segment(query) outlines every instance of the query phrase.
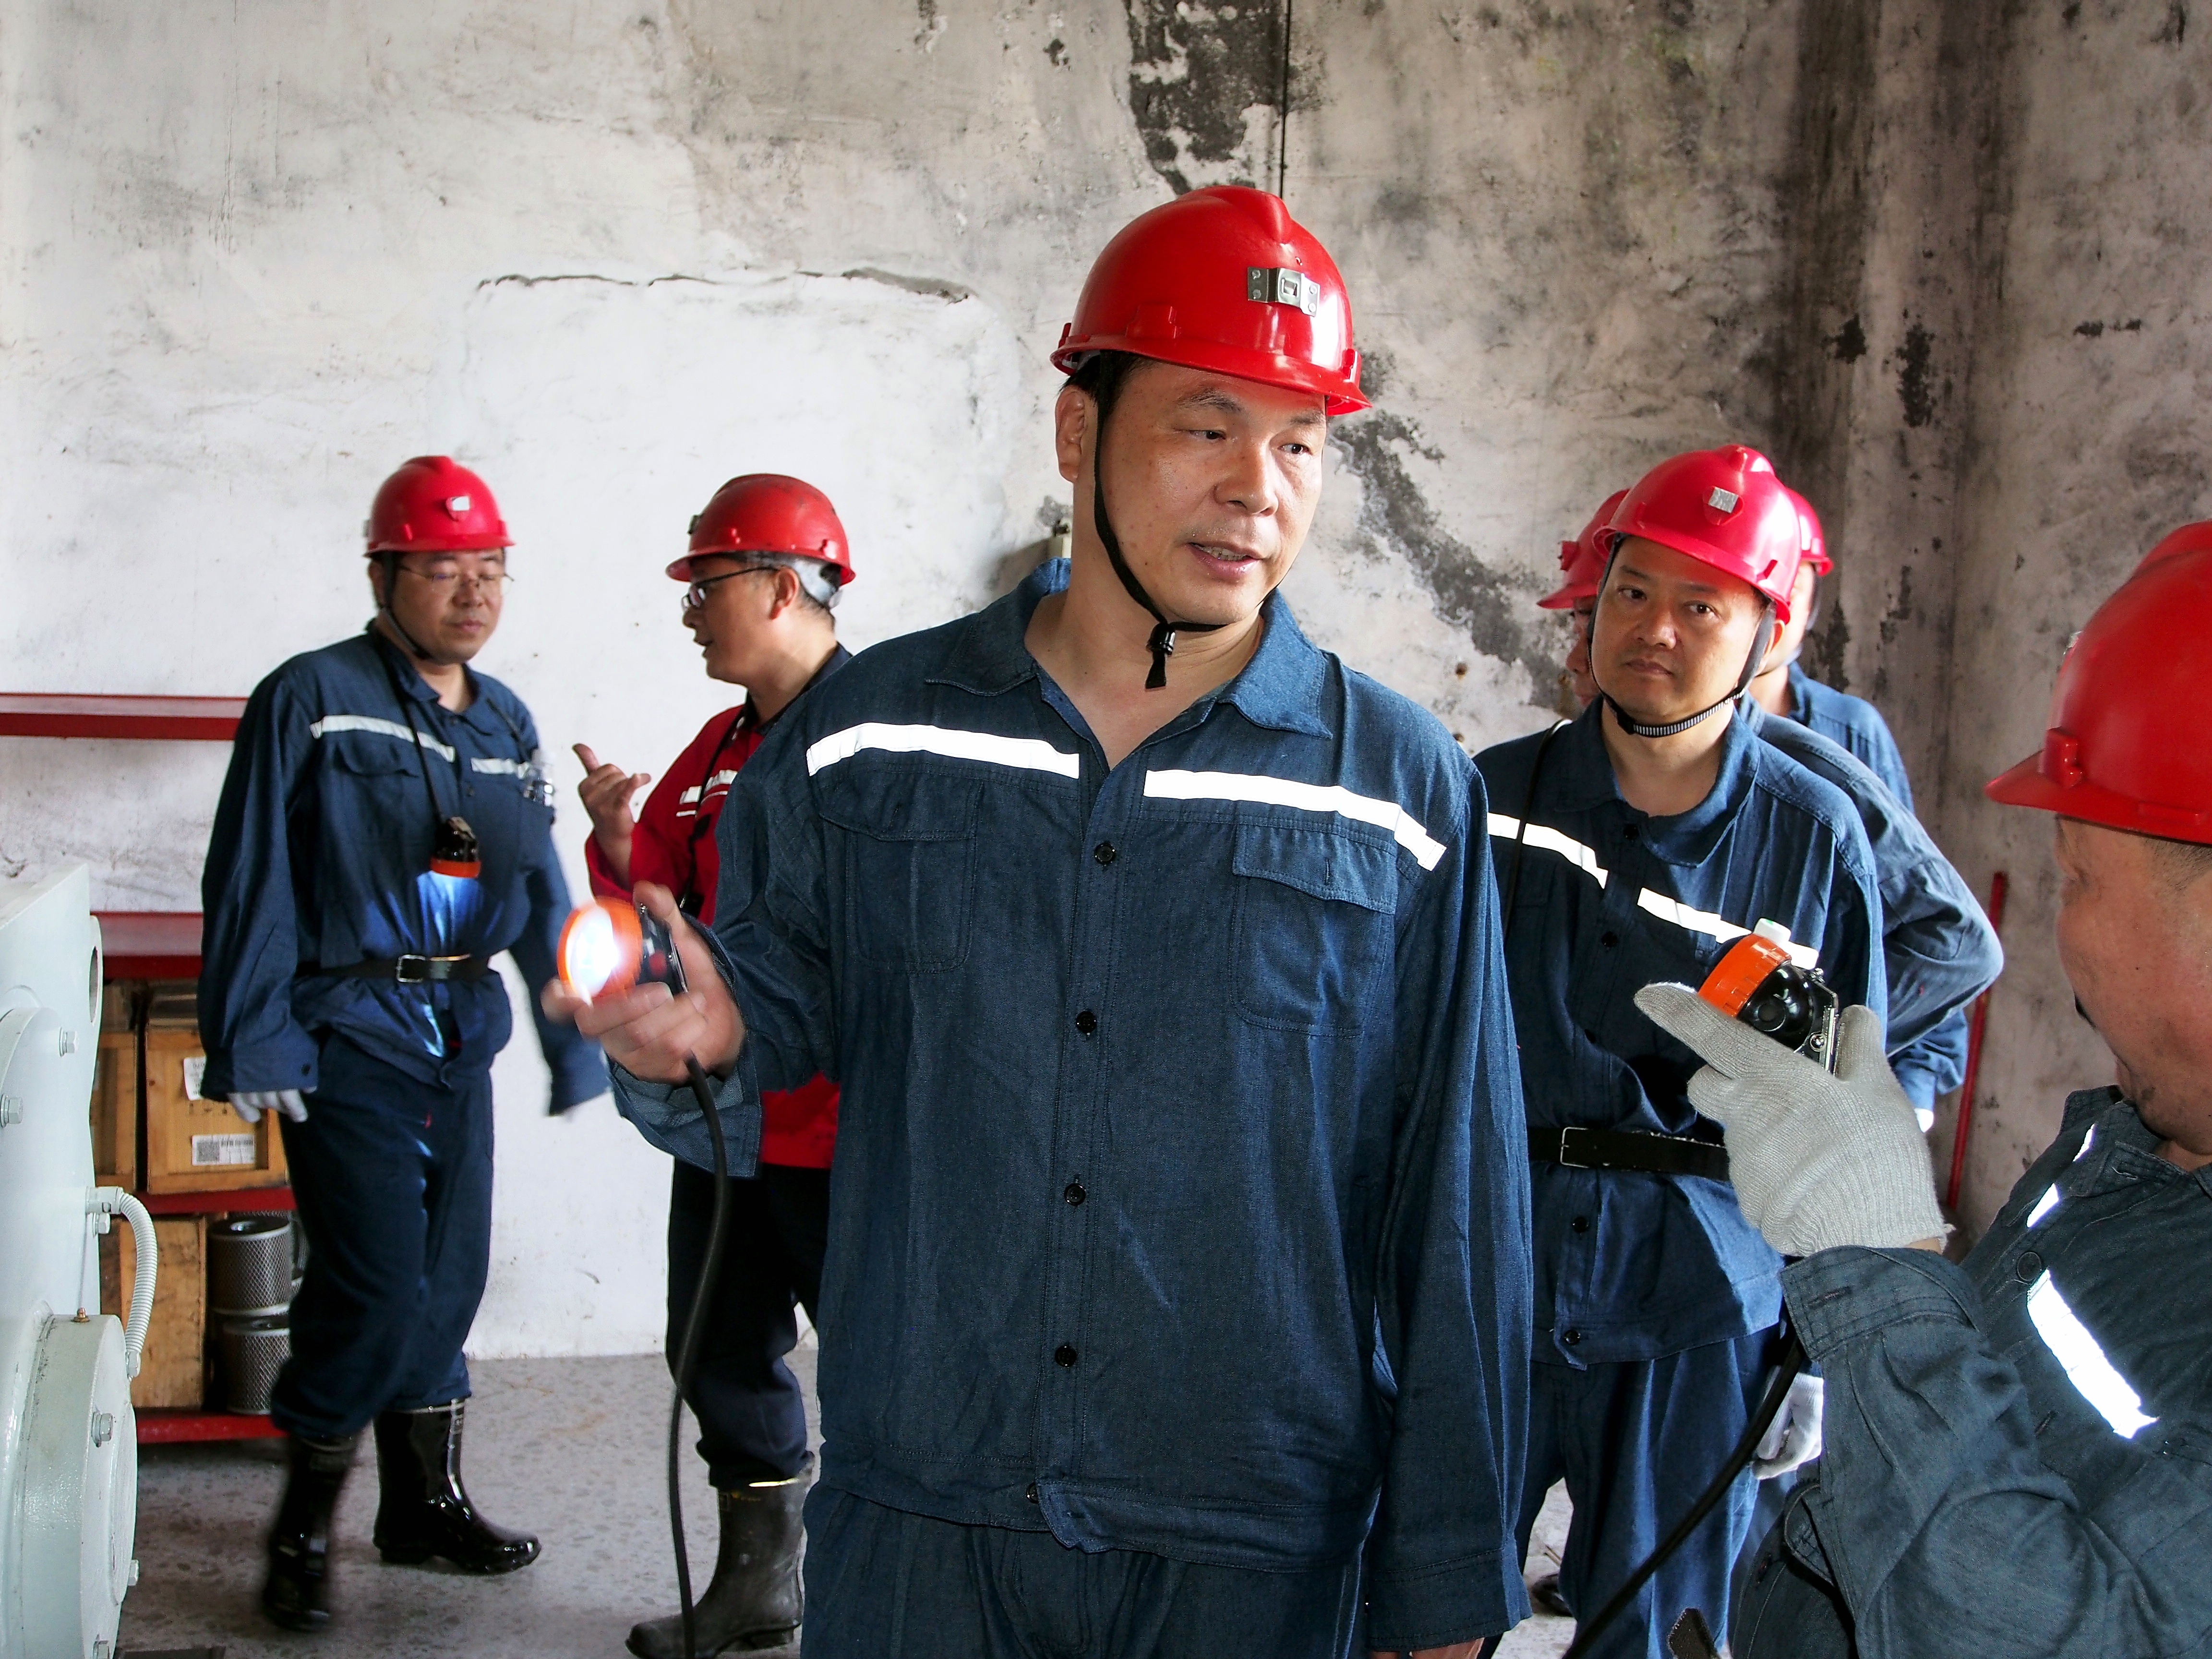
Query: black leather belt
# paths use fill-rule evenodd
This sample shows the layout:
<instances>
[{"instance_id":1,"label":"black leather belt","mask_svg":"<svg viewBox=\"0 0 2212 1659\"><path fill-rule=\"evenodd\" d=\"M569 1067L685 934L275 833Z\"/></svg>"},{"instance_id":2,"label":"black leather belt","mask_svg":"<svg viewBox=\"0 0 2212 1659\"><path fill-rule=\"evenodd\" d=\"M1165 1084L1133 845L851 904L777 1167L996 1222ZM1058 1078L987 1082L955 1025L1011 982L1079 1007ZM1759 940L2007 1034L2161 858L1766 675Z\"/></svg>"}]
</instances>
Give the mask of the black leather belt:
<instances>
[{"instance_id":1,"label":"black leather belt","mask_svg":"<svg viewBox=\"0 0 2212 1659\"><path fill-rule=\"evenodd\" d=\"M489 957L479 956L432 957L410 954L392 958L368 959L341 968L318 967L301 969L300 975L378 980L408 985L479 980L492 972Z\"/></svg>"},{"instance_id":2,"label":"black leather belt","mask_svg":"<svg viewBox=\"0 0 2212 1659\"><path fill-rule=\"evenodd\" d=\"M1546 1128L1532 1127L1528 1131L1530 1159L1554 1163L1568 1168L1621 1170L1696 1176L1726 1182L1730 1172L1725 1147L1694 1139L1653 1133L1580 1127Z\"/></svg>"}]
</instances>

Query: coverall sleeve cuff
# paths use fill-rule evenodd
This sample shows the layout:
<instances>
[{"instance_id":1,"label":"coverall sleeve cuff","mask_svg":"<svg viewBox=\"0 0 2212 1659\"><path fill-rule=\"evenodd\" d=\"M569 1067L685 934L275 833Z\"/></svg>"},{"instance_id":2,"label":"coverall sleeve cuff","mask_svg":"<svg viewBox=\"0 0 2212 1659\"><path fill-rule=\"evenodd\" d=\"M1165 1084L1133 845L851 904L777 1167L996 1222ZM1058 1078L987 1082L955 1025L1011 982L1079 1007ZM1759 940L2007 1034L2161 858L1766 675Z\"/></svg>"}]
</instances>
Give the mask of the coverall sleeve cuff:
<instances>
[{"instance_id":1,"label":"coverall sleeve cuff","mask_svg":"<svg viewBox=\"0 0 2212 1659\"><path fill-rule=\"evenodd\" d=\"M207 1098L227 1100L234 1091L270 1092L289 1089L312 1094L319 1086L319 1046L303 1031L294 1031L276 1041L228 1050L210 1050L200 1088Z\"/></svg>"},{"instance_id":2,"label":"coverall sleeve cuff","mask_svg":"<svg viewBox=\"0 0 2212 1659\"><path fill-rule=\"evenodd\" d=\"M1855 1341L1905 1322L1924 1320L1972 1326L1978 1304L1971 1281L1961 1269L1936 1253L1924 1249L1843 1247L1822 1251L1784 1269L1782 1279L1792 1322L1811 1358L1819 1363Z\"/></svg>"},{"instance_id":3,"label":"coverall sleeve cuff","mask_svg":"<svg viewBox=\"0 0 2212 1659\"><path fill-rule=\"evenodd\" d=\"M710 1171L715 1168L711 1133L689 1084L666 1085L641 1079L616 1063L610 1069L616 1106L650 1144L676 1158ZM762 1107L752 1058L743 1049L729 1078L713 1079L717 1111L724 1127L727 1150L727 1174L735 1178L750 1178L757 1172L763 1124Z\"/></svg>"},{"instance_id":4,"label":"coverall sleeve cuff","mask_svg":"<svg viewBox=\"0 0 2212 1659\"><path fill-rule=\"evenodd\" d=\"M1501 1634L1530 1615L1528 1595L1519 1573L1504 1571L1500 1552L1489 1551L1423 1569L1398 1573L1375 1572L1370 1563L1368 1649L1393 1654L1447 1645Z\"/></svg>"},{"instance_id":5,"label":"coverall sleeve cuff","mask_svg":"<svg viewBox=\"0 0 2212 1659\"><path fill-rule=\"evenodd\" d=\"M608 1091L610 1085L607 1063L594 1043L573 1056L564 1056L551 1066L552 1085L550 1110L556 1115Z\"/></svg>"}]
</instances>

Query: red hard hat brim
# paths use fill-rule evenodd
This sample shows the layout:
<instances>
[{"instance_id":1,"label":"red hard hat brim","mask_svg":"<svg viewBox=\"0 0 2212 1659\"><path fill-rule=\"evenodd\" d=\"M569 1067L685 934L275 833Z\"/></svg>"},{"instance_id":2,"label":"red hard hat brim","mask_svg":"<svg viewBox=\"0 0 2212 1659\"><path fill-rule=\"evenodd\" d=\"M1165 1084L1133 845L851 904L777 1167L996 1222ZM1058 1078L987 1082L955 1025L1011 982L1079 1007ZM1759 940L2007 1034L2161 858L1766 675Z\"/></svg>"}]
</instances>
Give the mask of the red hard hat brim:
<instances>
[{"instance_id":1,"label":"red hard hat brim","mask_svg":"<svg viewBox=\"0 0 2212 1659\"><path fill-rule=\"evenodd\" d=\"M2042 771L2040 752L2032 755L1984 785L1984 796L1998 804L2036 809L2130 833L2212 845L2212 811L2195 811L2136 799L2086 779L2069 786L2057 784Z\"/></svg>"},{"instance_id":2,"label":"red hard hat brim","mask_svg":"<svg viewBox=\"0 0 2212 1659\"><path fill-rule=\"evenodd\" d=\"M1324 398L1327 416L1354 414L1370 407L1354 379L1327 373L1302 360L1274 353L1193 339L1111 335L1072 337L1051 355L1051 364L1063 374L1073 374L1085 357L1100 351L1112 350L1188 368L1219 374L1279 390L1317 395Z\"/></svg>"},{"instance_id":3,"label":"red hard hat brim","mask_svg":"<svg viewBox=\"0 0 2212 1659\"><path fill-rule=\"evenodd\" d=\"M426 552L430 553L498 550L510 548L514 544L511 538L501 535L480 534L472 536L441 537L408 542L384 539L369 543L365 550L365 557L383 553Z\"/></svg>"},{"instance_id":4,"label":"red hard hat brim","mask_svg":"<svg viewBox=\"0 0 2212 1659\"><path fill-rule=\"evenodd\" d=\"M1550 611L1570 611L1579 602L1597 598L1597 589L1583 584L1565 584L1553 592L1536 601L1538 607Z\"/></svg>"},{"instance_id":5,"label":"red hard hat brim","mask_svg":"<svg viewBox=\"0 0 2212 1659\"><path fill-rule=\"evenodd\" d=\"M687 555L666 567L665 574L670 579L688 583L693 580L692 566L695 560L709 557L738 558L744 556L744 550L716 549ZM769 556L811 557L826 570L840 589L850 582L854 574L851 567L811 555L788 555L780 550Z\"/></svg>"}]
</instances>

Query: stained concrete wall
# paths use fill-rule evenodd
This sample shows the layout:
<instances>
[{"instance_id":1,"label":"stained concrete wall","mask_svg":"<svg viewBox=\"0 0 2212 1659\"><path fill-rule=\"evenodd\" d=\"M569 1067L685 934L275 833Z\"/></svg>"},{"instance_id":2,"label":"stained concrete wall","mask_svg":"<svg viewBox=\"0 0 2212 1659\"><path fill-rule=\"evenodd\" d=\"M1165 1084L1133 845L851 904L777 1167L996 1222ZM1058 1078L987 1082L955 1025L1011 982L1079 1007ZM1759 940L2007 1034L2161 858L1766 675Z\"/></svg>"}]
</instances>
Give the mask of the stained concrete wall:
<instances>
[{"instance_id":1,"label":"stained concrete wall","mask_svg":"<svg viewBox=\"0 0 2212 1659\"><path fill-rule=\"evenodd\" d=\"M2012 937L2037 938L2049 905L2040 847L1977 804L1972 783L2031 740L2052 653L2150 523L2203 504L2187 455L2191 175L2203 54L2179 7L1991 9L1919 0L1606 0L1570 4L1238 0L847 0L833 4L396 0L381 6L0 3L0 333L7 355L0 681L25 690L240 692L285 656L358 627L366 609L353 538L374 482L404 454L447 449L486 471L520 538L507 621L483 663L524 693L556 755L574 739L655 769L714 708L659 573L691 510L728 473L773 466L817 478L844 509L862 570L843 615L856 645L962 613L1000 590L1066 506L1045 438L1053 346L1092 251L1133 213L1197 184L1278 180L1346 270L1378 408L1337 428L1319 532L1288 589L1316 636L1432 708L1471 748L1534 726L1554 699L1559 634L1530 604L1594 501L1671 449L1741 437L1769 447L1827 510L1845 571L1814 659L1891 710L1930 810L1978 887L2000 860L2021 879ZM526 1036L501 1060L498 1261L476 1345L485 1352L617 1352L656 1340L661 1166L602 1105L558 1125L537 1116L543 1076ZM216 747L0 742L0 877L88 856L111 908L190 908L223 754ZM1971 1214L1984 1215L2091 1047L2050 1014L2051 972L2026 943L1998 1006Z\"/></svg>"}]
</instances>

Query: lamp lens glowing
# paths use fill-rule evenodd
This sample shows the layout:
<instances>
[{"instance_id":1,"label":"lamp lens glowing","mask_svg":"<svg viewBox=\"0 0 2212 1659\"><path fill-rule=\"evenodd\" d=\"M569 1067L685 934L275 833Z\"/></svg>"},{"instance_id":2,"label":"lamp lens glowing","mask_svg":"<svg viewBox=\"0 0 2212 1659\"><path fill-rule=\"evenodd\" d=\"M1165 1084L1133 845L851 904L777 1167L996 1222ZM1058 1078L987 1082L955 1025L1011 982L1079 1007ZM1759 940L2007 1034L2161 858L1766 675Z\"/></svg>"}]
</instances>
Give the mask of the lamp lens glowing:
<instances>
[{"instance_id":1,"label":"lamp lens glowing","mask_svg":"<svg viewBox=\"0 0 2212 1659\"><path fill-rule=\"evenodd\" d=\"M572 990L589 1000L604 989L617 970L622 954L611 916L604 908L594 905L580 911L574 918L562 941L562 979Z\"/></svg>"}]
</instances>

